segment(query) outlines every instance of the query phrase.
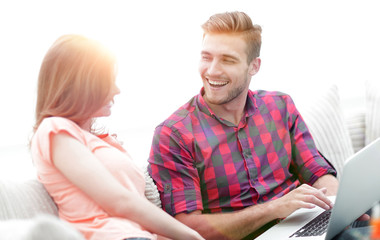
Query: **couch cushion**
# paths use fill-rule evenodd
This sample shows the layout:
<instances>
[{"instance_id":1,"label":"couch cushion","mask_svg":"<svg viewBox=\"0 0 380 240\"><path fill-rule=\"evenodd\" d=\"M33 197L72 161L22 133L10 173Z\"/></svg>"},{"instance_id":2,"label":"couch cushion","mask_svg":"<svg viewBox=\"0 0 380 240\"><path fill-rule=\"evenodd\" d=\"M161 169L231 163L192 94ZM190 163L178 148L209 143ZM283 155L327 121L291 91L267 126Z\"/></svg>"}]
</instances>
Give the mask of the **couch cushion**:
<instances>
[{"instance_id":1,"label":"couch cushion","mask_svg":"<svg viewBox=\"0 0 380 240\"><path fill-rule=\"evenodd\" d=\"M300 112L306 123L312 135L319 150L335 167L338 173L338 178L341 176L344 163L347 158L354 154L352 143L347 129L344 123L344 119L340 104L340 100L337 86L333 85L326 92L321 94L315 101L307 106L300 108Z\"/></svg>"},{"instance_id":2,"label":"couch cushion","mask_svg":"<svg viewBox=\"0 0 380 240\"><path fill-rule=\"evenodd\" d=\"M376 139L380 137L380 83L377 83L368 81L367 83L366 81L366 134L365 141L366 145L370 143Z\"/></svg>"},{"instance_id":3,"label":"couch cushion","mask_svg":"<svg viewBox=\"0 0 380 240\"><path fill-rule=\"evenodd\" d=\"M35 217L27 219L13 219L5 221L0 221L0 240L64 240L84 240L84 237L76 230L67 223L59 219L55 216L51 215L46 215L42 214Z\"/></svg>"},{"instance_id":4,"label":"couch cushion","mask_svg":"<svg viewBox=\"0 0 380 240\"><path fill-rule=\"evenodd\" d=\"M354 113L350 115L345 118L345 123L351 139L353 147L355 153L361 149L365 146L365 128L366 130L365 123L365 112L359 111L361 112Z\"/></svg>"},{"instance_id":5,"label":"couch cushion","mask_svg":"<svg viewBox=\"0 0 380 240\"><path fill-rule=\"evenodd\" d=\"M23 182L18 182L7 180L9 181L0 180L0 220L14 219L19 218L31 218L39 214L43 213L55 215L58 215L56 206L49 195L46 191L42 184L35 179L34 179Z\"/></svg>"}]
</instances>

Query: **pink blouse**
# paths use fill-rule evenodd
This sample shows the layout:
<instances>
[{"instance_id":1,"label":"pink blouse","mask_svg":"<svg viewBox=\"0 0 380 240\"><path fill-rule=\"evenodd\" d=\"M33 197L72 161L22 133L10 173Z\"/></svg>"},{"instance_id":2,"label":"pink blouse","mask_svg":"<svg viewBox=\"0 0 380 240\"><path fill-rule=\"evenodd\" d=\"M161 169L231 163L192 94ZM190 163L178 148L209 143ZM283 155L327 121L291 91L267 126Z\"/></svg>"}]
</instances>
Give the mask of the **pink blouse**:
<instances>
[{"instance_id":1,"label":"pink blouse","mask_svg":"<svg viewBox=\"0 0 380 240\"><path fill-rule=\"evenodd\" d=\"M43 120L32 139L31 149L34 163L36 167L38 180L44 185L58 207L59 217L64 220L70 223L84 235L86 239L97 240L119 240L134 237L140 237L152 239L156 239L156 235L152 234L145 230L138 224L126 218L114 217L107 214L104 210L64 176L54 165L52 161L51 144L52 136L60 132L65 132L85 145L120 183L131 192L144 197L145 185L144 175L141 171L134 163L124 149L118 144L116 140L107 135L103 136L96 136L84 130L73 122L67 119L59 117L51 117Z\"/></svg>"}]
</instances>

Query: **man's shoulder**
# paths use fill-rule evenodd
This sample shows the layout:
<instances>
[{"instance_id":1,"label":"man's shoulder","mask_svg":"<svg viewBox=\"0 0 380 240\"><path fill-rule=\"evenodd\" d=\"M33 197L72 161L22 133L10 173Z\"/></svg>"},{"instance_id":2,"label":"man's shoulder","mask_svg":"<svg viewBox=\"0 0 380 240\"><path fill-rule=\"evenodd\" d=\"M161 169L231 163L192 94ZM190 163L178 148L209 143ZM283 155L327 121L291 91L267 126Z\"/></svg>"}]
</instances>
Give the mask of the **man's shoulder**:
<instances>
[{"instance_id":1,"label":"man's shoulder","mask_svg":"<svg viewBox=\"0 0 380 240\"><path fill-rule=\"evenodd\" d=\"M256 103L259 108L263 107L266 109L270 108L271 109L275 108L278 109L287 109L287 107L295 105L291 97L287 94L283 92L279 91L255 90L257 91L251 91L252 95L252 97Z\"/></svg>"},{"instance_id":2,"label":"man's shoulder","mask_svg":"<svg viewBox=\"0 0 380 240\"><path fill-rule=\"evenodd\" d=\"M280 91L273 91L261 90L258 90L254 91L250 91L252 92L254 96L256 96L260 98L277 97L283 98L284 97L291 97L288 94Z\"/></svg>"}]
</instances>

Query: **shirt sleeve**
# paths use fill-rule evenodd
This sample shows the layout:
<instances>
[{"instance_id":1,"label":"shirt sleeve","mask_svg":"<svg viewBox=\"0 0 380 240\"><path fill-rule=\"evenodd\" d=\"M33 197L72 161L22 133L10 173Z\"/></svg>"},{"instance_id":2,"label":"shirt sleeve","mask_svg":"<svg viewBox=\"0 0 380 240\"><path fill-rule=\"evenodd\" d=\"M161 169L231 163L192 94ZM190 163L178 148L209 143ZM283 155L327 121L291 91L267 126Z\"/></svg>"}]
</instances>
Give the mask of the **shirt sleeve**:
<instances>
[{"instance_id":1,"label":"shirt sleeve","mask_svg":"<svg viewBox=\"0 0 380 240\"><path fill-rule=\"evenodd\" d=\"M52 164L51 141L53 136L59 133L64 132L68 134L79 141L85 144L85 139L81 132L80 127L73 122L64 118L58 117L51 117L43 120L38 128L35 134L32 144L34 150L40 157L39 159L47 164Z\"/></svg>"},{"instance_id":2,"label":"shirt sleeve","mask_svg":"<svg viewBox=\"0 0 380 240\"><path fill-rule=\"evenodd\" d=\"M336 176L336 171L330 164L319 152L317 148L310 132L307 126L302 117L296 108L293 101L287 94L284 98L286 103L289 115L288 121L288 125L290 133L292 148L292 156L291 171L297 175L301 182L310 184L311 185L320 177L327 174L331 174Z\"/></svg>"},{"instance_id":3,"label":"shirt sleeve","mask_svg":"<svg viewBox=\"0 0 380 240\"><path fill-rule=\"evenodd\" d=\"M191 153L186 146L184 138L178 131L164 125L161 125L155 129L149 160L148 171L155 182L159 191L164 210L173 216L182 212L191 212L197 210L203 210L199 176Z\"/></svg>"}]
</instances>

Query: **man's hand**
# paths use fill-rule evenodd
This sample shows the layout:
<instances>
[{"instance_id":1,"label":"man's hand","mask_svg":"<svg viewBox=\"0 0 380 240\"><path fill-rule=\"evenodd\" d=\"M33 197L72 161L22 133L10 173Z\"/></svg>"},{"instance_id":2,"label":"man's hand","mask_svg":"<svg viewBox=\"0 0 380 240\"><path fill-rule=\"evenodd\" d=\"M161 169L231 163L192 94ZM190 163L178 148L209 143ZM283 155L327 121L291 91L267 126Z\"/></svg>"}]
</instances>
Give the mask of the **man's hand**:
<instances>
[{"instance_id":1,"label":"man's hand","mask_svg":"<svg viewBox=\"0 0 380 240\"><path fill-rule=\"evenodd\" d=\"M327 189L325 188L317 189L306 184L304 184L293 190L281 198L277 199L272 202L278 210L278 218L285 218L296 210L300 208L306 208L310 209L318 206L322 208L327 210L332 208L333 204L326 196Z\"/></svg>"},{"instance_id":2,"label":"man's hand","mask_svg":"<svg viewBox=\"0 0 380 240\"><path fill-rule=\"evenodd\" d=\"M335 196L337 195L338 187L339 184L337 178L332 175L328 174L319 178L313 185L313 187L320 189L325 188L327 188L327 192L325 194L328 196ZM371 217L367 214L364 214L356 220L361 221L368 221L370 218Z\"/></svg>"}]
</instances>

